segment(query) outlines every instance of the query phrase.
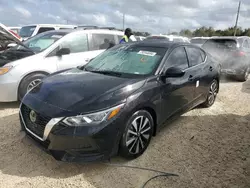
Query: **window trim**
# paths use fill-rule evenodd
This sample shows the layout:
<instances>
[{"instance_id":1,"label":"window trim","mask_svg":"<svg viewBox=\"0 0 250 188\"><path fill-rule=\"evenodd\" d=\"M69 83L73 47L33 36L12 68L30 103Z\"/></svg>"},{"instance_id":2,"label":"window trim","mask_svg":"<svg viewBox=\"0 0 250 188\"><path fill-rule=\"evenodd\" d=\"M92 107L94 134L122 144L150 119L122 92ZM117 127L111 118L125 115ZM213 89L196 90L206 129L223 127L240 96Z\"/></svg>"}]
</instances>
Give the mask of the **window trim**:
<instances>
[{"instance_id":1,"label":"window trim","mask_svg":"<svg viewBox=\"0 0 250 188\"><path fill-rule=\"evenodd\" d=\"M183 69L184 72L186 70L191 67L189 67L189 62L185 47L185 45L179 45L181 46L177 46L172 49L169 53L166 53L166 57L161 60L164 62L164 63L158 67L160 67L161 66L160 71L156 71L159 72L160 75L163 73L165 66L164 66L167 62L169 58L175 49L176 50L178 48L183 48L185 52L187 60L188 66L186 69Z\"/></svg>"}]
</instances>

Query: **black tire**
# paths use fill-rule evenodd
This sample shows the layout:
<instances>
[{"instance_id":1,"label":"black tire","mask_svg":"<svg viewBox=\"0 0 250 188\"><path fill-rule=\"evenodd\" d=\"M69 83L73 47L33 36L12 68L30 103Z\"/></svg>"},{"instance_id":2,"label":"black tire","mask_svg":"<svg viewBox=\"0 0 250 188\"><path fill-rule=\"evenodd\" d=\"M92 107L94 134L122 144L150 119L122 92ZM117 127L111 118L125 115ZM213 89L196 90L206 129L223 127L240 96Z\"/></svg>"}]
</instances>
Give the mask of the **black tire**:
<instances>
[{"instance_id":1,"label":"black tire","mask_svg":"<svg viewBox=\"0 0 250 188\"><path fill-rule=\"evenodd\" d=\"M18 97L19 101L21 101L27 92L28 90L29 85L33 82L35 82L39 80L42 80L45 76L46 78L46 75L41 73L33 73L35 74L31 74L27 76L24 78L23 79L20 84L19 87L18 93Z\"/></svg>"},{"instance_id":2,"label":"black tire","mask_svg":"<svg viewBox=\"0 0 250 188\"><path fill-rule=\"evenodd\" d=\"M243 73L245 74L240 75L237 77L238 81L243 82L247 81L247 80L249 76L249 69L248 69Z\"/></svg>"},{"instance_id":3,"label":"black tire","mask_svg":"<svg viewBox=\"0 0 250 188\"><path fill-rule=\"evenodd\" d=\"M206 101L201 105L206 108L211 107L214 103L216 99L219 89L219 85L218 81L214 79L210 84L209 86L208 93L206 99Z\"/></svg>"},{"instance_id":4,"label":"black tire","mask_svg":"<svg viewBox=\"0 0 250 188\"><path fill-rule=\"evenodd\" d=\"M151 115L148 111L142 110L138 110L140 111L135 112L128 120L126 123L126 127L123 134L120 142L119 153L123 158L130 159L134 159L142 155L147 148L149 144L153 134L154 127L154 123L153 119ZM134 125L133 127L132 123L134 123L136 122L139 127L138 127ZM136 128L134 127L137 127L137 131L136 133ZM142 123L141 125L141 120L143 120ZM143 119L141 119L142 116Z\"/></svg>"}]
</instances>

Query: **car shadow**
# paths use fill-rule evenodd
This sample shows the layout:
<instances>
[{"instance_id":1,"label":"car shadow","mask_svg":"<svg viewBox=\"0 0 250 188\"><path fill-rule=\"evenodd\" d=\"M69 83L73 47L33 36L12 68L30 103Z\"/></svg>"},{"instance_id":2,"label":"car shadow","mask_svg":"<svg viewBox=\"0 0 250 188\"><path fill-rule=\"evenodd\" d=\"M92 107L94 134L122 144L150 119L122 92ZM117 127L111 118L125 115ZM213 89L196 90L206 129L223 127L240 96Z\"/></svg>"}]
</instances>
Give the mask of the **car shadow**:
<instances>
[{"instance_id":1,"label":"car shadow","mask_svg":"<svg viewBox=\"0 0 250 188\"><path fill-rule=\"evenodd\" d=\"M0 110L8 109L13 108L18 108L20 104L20 102L0 102Z\"/></svg>"},{"instance_id":2,"label":"car shadow","mask_svg":"<svg viewBox=\"0 0 250 188\"><path fill-rule=\"evenodd\" d=\"M241 89L242 92L250 94L250 79L247 80L247 81L243 83L242 90Z\"/></svg>"},{"instance_id":3,"label":"car shadow","mask_svg":"<svg viewBox=\"0 0 250 188\"><path fill-rule=\"evenodd\" d=\"M248 178L250 174L250 123L250 114L246 116L241 116L233 114L223 114L221 115L206 115L202 116L190 115L184 115L163 128L152 140L148 149L141 157L131 161L124 160L118 157L112 158L112 162L124 165L128 165L151 168L155 169L179 174L179 177L168 178L156 180L147 187L215 187L215 185L220 185L224 187L236 186L237 187L245 187L250 184L250 179ZM1 135L0 150L0 170L2 175L22 177L28 178L27 181L32 181L32 177L36 177L58 181L57 186L64 185L62 179L71 178L72 182L83 187L91 185L95 187L139 187L155 173L150 172L107 165L100 163L80 164L59 162L35 146L20 130L18 114L14 114L6 117L0 118L1 125L0 130Z\"/></svg>"}]
</instances>

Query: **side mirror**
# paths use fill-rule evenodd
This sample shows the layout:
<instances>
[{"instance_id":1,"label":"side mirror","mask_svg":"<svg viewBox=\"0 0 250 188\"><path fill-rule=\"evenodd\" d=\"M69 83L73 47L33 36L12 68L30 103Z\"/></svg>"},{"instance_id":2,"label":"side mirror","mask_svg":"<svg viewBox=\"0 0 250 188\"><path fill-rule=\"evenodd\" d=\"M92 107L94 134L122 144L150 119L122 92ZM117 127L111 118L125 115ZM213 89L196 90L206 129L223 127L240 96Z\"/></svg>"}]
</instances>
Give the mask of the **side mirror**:
<instances>
[{"instance_id":1,"label":"side mirror","mask_svg":"<svg viewBox=\"0 0 250 188\"><path fill-rule=\"evenodd\" d=\"M70 49L68 48L62 48L56 52L56 55L59 56L70 54Z\"/></svg>"},{"instance_id":2,"label":"side mirror","mask_svg":"<svg viewBox=\"0 0 250 188\"><path fill-rule=\"evenodd\" d=\"M181 77L186 73L184 71L179 68L175 67L170 67L172 68L167 69L163 76L168 77Z\"/></svg>"}]
</instances>

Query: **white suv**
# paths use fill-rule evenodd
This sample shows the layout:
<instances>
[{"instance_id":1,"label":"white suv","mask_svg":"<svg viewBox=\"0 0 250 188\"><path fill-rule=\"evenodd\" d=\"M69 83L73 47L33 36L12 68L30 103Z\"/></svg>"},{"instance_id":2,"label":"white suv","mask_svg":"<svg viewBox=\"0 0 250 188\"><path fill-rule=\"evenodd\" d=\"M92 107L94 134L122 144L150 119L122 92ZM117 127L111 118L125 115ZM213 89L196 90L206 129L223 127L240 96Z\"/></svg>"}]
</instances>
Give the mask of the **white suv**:
<instances>
[{"instance_id":1,"label":"white suv","mask_svg":"<svg viewBox=\"0 0 250 188\"><path fill-rule=\"evenodd\" d=\"M22 43L12 36L13 40L20 44L1 53L0 54L0 88L5 88L0 90L0 102L4 102L21 100L26 93L44 77L54 72L83 65L89 62L88 61L101 53L106 49L111 47L119 43L119 38L123 37L123 32L112 30L95 29L85 30L73 29L71 30L59 30L44 32Z\"/></svg>"}]
</instances>

